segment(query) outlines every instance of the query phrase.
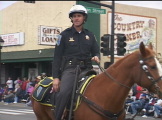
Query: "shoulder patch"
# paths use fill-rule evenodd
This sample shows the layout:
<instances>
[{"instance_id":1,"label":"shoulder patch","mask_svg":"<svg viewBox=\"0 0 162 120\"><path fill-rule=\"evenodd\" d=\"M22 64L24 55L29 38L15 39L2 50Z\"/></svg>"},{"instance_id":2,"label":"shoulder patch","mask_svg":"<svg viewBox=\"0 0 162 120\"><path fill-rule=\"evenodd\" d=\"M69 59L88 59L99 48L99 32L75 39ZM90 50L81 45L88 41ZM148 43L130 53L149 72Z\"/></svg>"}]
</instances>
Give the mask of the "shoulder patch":
<instances>
[{"instance_id":1,"label":"shoulder patch","mask_svg":"<svg viewBox=\"0 0 162 120\"><path fill-rule=\"evenodd\" d=\"M71 30L73 28L68 28L65 30Z\"/></svg>"},{"instance_id":2,"label":"shoulder patch","mask_svg":"<svg viewBox=\"0 0 162 120\"><path fill-rule=\"evenodd\" d=\"M72 29L70 28L68 28L63 31L68 31Z\"/></svg>"},{"instance_id":3,"label":"shoulder patch","mask_svg":"<svg viewBox=\"0 0 162 120\"><path fill-rule=\"evenodd\" d=\"M62 35L57 35L57 38L56 45L59 46L61 41Z\"/></svg>"}]
</instances>

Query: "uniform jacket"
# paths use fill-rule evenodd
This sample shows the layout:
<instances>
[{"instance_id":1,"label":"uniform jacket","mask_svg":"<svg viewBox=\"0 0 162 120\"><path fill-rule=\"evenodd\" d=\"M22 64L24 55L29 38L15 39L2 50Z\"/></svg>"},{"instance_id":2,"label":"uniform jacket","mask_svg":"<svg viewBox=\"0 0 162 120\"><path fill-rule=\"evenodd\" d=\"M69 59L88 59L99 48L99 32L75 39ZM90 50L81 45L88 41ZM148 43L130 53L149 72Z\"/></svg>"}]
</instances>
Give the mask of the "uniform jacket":
<instances>
[{"instance_id":1,"label":"uniform jacket","mask_svg":"<svg viewBox=\"0 0 162 120\"><path fill-rule=\"evenodd\" d=\"M92 33L86 29L83 29L81 33L78 33L73 26L72 27L65 30L60 34L61 38L61 39L57 41L57 46L56 44L54 55L53 77L55 78L59 78L60 76L60 72L61 64L63 57L70 58L85 59L89 57L97 56L100 57L99 52L99 47L97 43L96 39L93 33Z\"/></svg>"}]
</instances>

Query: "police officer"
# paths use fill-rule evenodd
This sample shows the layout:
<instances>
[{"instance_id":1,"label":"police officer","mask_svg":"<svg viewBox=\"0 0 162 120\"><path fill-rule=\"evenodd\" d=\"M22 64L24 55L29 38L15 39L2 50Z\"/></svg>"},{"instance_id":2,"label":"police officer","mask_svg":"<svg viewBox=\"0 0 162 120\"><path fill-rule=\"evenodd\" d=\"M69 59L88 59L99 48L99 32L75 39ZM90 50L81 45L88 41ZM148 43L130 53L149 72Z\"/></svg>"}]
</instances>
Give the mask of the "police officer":
<instances>
[{"instance_id":1,"label":"police officer","mask_svg":"<svg viewBox=\"0 0 162 120\"><path fill-rule=\"evenodd\" d=\"M56 120L61 120L61 117L66 106L68 101L70 100L70 98L72 91L76 73L76 66L79 65L81 71L88 69L92 69L92 62L90 61L94 61L99 62L99 55L100 57L99 51L99 47L95 38L94 34L89 31L88 30L83 28L83 24L86 22L88 16L87 15L87 11L84 6L80 5L74 5L70 10L69 14L69 18L70 18L72 23L73 23L72 27L68 28L62 32L58 38L59 38L56 45L54 54L53 75L54 80L53 81L53 87L55 92L57 92L56 103L55 114Z\"/></svg>"}]
</instances>

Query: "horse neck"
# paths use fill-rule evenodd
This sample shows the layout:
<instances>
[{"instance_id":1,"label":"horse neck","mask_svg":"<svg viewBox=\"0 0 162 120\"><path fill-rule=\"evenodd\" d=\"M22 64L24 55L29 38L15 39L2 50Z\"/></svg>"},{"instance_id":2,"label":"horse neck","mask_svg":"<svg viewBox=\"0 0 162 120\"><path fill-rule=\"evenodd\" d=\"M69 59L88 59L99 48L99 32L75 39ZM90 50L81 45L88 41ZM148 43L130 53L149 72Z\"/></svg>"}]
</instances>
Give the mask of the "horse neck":
<instances>
[{"instance_id":1,"label":"horse neck","mask_svg":"<svg viewBox=\"0 0 162 120\"><path fill-rule=\"evenodd\" d=\"M134 84L135 81L133 80L137 77L133 74L138 71L135 71L138 66L140 65L139 62L139 54L138 52L134 52L134 53L128 55L120 59L109 68L106 71L115 79L125 84L130 87Z\"/></svg>"},{"instance_id":2,"label":"horse neck","mask_svg":"<svg viewBox=\"0 0 162 120\"><path fill-rule=\"evenodd\" d=\"M139 60L138 55L131 54L127 56L118 61L112 65L104 72L96 76L91 83L87 88L84 95L88 97L89 99L93 101L97 104L104 107L104 109L112 110L113 113L117 112L123 108L125 100L134 82L132 79L134 77L132 73L132 72L137 65ZM126 85L128 87L125 87ZM121 85L122 83L123 85ZM123 86L124 84L125 86Z\"/></svg>"},{"instance_id":3,"label":"horse neck","mask_svg":"<svg viewBox=\"0 0 162 120\"><path fill-rule=\"evenodd\" d=\"M139 61L139 57L137 53L133 53L135 54L131 54L119 60L115 63L109 68L105 71L110 75L112 76L110 77L112 77L110 81L112 85L112 87L111 88L113 93L116 100L112 101L114 102L118 103L116 104L122 103L126 100L125 99L127 96L131 88L135 82L135 77L136 77L134 73L138 71L135 71L135 67L136 69L139 64L138 61ZM120 101L123 100L122 102Z\"/></svg>"}]
</instances>

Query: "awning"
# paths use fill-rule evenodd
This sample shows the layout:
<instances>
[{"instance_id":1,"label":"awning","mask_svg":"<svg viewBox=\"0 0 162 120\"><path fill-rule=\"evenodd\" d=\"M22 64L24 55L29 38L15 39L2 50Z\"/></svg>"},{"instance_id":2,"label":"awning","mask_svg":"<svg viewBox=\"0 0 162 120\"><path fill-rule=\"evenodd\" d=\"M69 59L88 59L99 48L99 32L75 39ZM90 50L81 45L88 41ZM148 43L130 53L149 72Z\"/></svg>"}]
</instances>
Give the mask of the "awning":
<instances>
[{"instance_id":1,"label":"awning","mask_svg":"<svg viewBox=\"0 0 162 120\"><path fill-rule=\"evenodd\" d=\"M1 55L1 63L6 63L21 62L25 62L40 61L52 61L53 59L54 52L54 48L52 49L42 49L34 50L22 51L6 52L2 52Z\"/></svg>"}]
</instances>

